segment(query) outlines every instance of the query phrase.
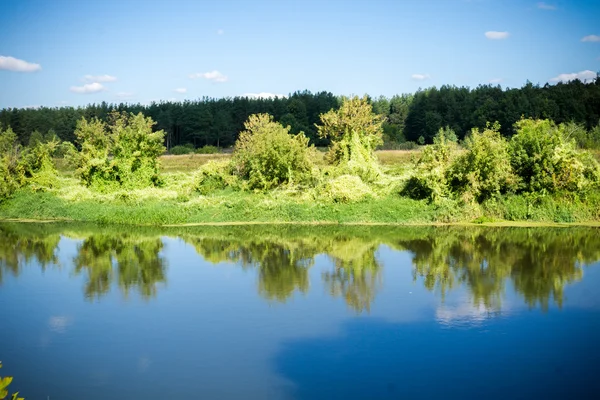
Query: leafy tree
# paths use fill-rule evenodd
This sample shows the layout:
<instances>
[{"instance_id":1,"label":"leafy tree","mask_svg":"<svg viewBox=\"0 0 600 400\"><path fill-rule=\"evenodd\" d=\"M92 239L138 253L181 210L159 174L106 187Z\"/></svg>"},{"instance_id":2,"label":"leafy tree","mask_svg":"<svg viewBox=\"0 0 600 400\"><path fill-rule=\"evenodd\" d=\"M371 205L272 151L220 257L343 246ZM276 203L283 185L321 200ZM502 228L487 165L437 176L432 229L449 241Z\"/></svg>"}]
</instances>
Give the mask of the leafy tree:
<instances>
[{"instance_id":1,"label":"leafy tree","mask_svg":"<svg viewBox=\"0 0 600 400\"><path fill-rule=\"evenodd\" d=\"M0 201L10 197L14 191L22 185L25 177L25 173L21 159L22 148L18 142L16 134L9 128L4 130L0 128Z\"/></svg>"},{"instance_id":2,"label":"leafy tree","mask_svg":"<svg viewBox=\"0 0 600 400\"><path fill-rule=\"evenodd\" d=\"M140 114L115 113L110 116L111 121L107 124L96 118L89 121L84 118L79 121L75 134L81 147L81 151L71 155L72 162L76 165L78 174L87 186L94 186L100 189L120 187L133 188L159 184L158 169L158 158L165 150L163 145L164 131L153 132L152 127L154 123L151 118Z\"/></svg>"},{"instance_id":3,"label":"leafy tree","mask_svg":"<svg viewBox=\"0 0 600 400\"><path fill-rule=\"evenodd\" d=\"M474 129L464 142L466 153L458 157L449 170L449 179L453 192L461 193L470 201L470 197L479 202L501 194L513 187L515 182L515 177L511 167L508 142L499 134L500 125L497 123L490 125L484 130Z\"/></svg>"},{"instance_id":4,"label":"leafy tree","mask_svg":"<svg viewBox=\"0 0 600 400\"><path fill-rule=\"evenodd\" d=\"M556 125L548 120L523 119L516 123L517 134L511 138L509 149L511 164L520 181L519 190L526 192L552 193L559 191L580 192L592 187L597 186L600 181L600 167L597 161L587 153L577 151L575 141L567 136L565 125Z\"/></svg>"},{"instance_id":5,"label":"leafy tree","mask_svg":"<svg viewBox=\"0 0 600 400\"><path fill-rule=\"evenodd\" d=\"M376 147L382 144L382 127L383 121L381 117L373 113L372 107L366 97L362 98L356 97L344 99L339 110L333 110L321 115L321 125L317 126L320 137L332 139L332 145L327 155L328 161L350 173L359 175L364 180L371 180L380 175L377 159L374 153Z\"/></svg>"},{"instance_id":6,"label":"leafy tree","mask_svg":"<svg viewBox=\"0 0 600 400\"><path fill-rule=\"evenodd\" d=\"M235 146L232 161L232 165L236 174L247 181L251 189L266 190L283 184L304 182L310 176L314 147L308 147L308 138L302 133L295 135L289 135L289 127L285 127L274 121L272 116L265 114L250 115L245 125L246 130L242 132Z\"/></svg>"}]
</instances>

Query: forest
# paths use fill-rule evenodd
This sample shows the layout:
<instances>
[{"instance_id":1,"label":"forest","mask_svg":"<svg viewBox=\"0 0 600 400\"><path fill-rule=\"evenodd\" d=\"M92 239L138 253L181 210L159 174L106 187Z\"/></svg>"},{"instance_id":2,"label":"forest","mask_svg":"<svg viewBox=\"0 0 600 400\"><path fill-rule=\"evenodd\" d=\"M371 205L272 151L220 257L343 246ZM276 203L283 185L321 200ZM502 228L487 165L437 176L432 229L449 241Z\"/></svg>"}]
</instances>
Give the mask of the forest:
<instances>
[{"instance_id":1,"label":"forest","mask_svg":"<svg viewBox=\"0 0 600 400\"><path fill-rule=\"evenodd\" d=\"M168 149L187 144L196 148L209 145L224 148L233 146L250 114L271 114L275 121L290 127L290 134L303 132L311 144L328 147L330 140L318 135L316 126L320 121L320 114L339 109L343 98L327 92L296 91L289 96L269 99L241 97L215 99L207 97L179 102L154 102L147 105L126 103L110 104L105 102L75 108L71 107L10 108L0 110L0 128L11 127L23 146L28 144L33 133L38 132L43 135L57 136L61 141L76 142L75 131L77 123L81 118L91 119L96 117L105 122L113 110L136 114L141 113L155 121L154 130L164 130L164 146ZM461 141L474 128L485 128L487 122L499 122L501 136L510 137L515 133L515 123L522 118L547 119L560 123L573 122L591 130L600 123L600 75L594 82L584 83L578 80L554 85L535 85L529 82L520 88L504 89L499 86L483 85L473 88L444 85L420 90L416 93L374 98L367 96L374 112L383 117L383 149L410 148L411 143L430 144L440 128L450 127ZM600 132L597 139L582 143L582 147L600 147Z\"/></svg>"}]
</instances>

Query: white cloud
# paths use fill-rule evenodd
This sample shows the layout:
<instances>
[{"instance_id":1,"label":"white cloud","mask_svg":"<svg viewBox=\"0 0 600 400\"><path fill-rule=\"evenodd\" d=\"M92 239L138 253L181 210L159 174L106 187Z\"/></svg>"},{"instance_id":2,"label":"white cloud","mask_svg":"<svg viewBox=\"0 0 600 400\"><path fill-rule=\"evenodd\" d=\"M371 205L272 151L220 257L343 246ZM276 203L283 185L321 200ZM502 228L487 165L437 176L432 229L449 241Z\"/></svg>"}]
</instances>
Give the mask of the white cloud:
<instances>
[{"instance_id":1,"label":"white cloud","mask_svg":"<svg viewBox=\"0 0 600 400\"><path fill-rule=\"evenodd\" d=\"M509 32L495 31L488 31L486 32L485 33L485 37L491 40L500 40L505 39L509 37Z\"/></svg>"},{"instance_id":2,"label":"white cloud","mask_svg":"<svg viewBox=\"0 0 600 400\"><path fill-rule=\"evenodd\" d=\"M213 81L214 82L222 83L227 81L228 77L224 75L220 72L216 70L212 71L203 73L197 73L191 74L189 75L190 79L195 79L202 78Z\"/></svg>"},{"instance_id":3,"label":"white cloud","mask_svg":"<svg viewBox=\"0 0 600 400\"><path fill-rule=\"evenodd\" d=\"M96 76L90 75L85 75L84 77L84 81L89 82L102 82L104 83L109 82L113 82L117 80L117 78L113 76L105 74L106 75L100 75Z\"/></svg>"},{"instance_id":4,"label":"white cloud","mask_svg":"<svg viewBox=\"0 0 600 400\"><path fill-rule=\"evenodd\" d=\"M71 92L80 94L84 94L95 93L106 90L104 86L101 84L97 82L92 82L94 83L85 84L82 86L72 86L70 89Z\"/></svg>"},{"instance_id":5,"label":"white cloud","mask_svg":"<svg viewBox=\"0 0 600 400\"><path fill-rule=\"evenodd\" d=\"M550 82L568 82L577 79L581 81L593 80L596 79L596 72L590 70L586 70L576 73L564 73L557 76L551 79L550 78Z\"/></svg>"},{"instance_id":6,"label":"white cloud","mask_svg":"<svg viewBox=\"0 0 600 400\"><path fill-rule=\"evenodd\" d=\"M174 89L174 92L178 93L183 94L187 92L187 89L185 88L178 88Z\"/></svg>"},{"instance_id":7,"label":"white cloud","mask_svg":"<svg viewBox=\"0 0 600 400\"><path fill-rule=\"evenodd\" d=\"M537 5L538 9L547 10L555 10L558 8L554 5L548 4L544 2L538 2Z\"/></svg>"},{"instance_id":8,"label":"white cloud","mask_svg":"<svg viewBox=\"0 0 600 400\"><path fill-rule=\"evenodd\" d=\"M600 36L596 35L589 35L584 37L580 40L583 42L600 42Z\"/></svg>"},{"instance_id":9,"label":"white cloud","mask_svg":"<svg viewBox=\"0 0 600 400\"><path fill-rule=\"evenodd\" d=\"M67 328L71 323L71 318L66 316L51 316L48 322L49 328L50 330L56 333L65 333L67 329Z\"/></svg>"},{"instance_id":10,"label":"white cloud","mask_svg":"<svg viewBox=\"0 0 600 400\"><path fill-rule=\"evenodd\" d=\"M222 35L226 32L222 29L218 29L217 32L218 35Z\"/></svg>"},{"instance_id":11,"label":"white cloud","mask_svg":"<svg viewBox=\"0 0 600 400\"><path fill-rule=\"evenodd\" d=\"M259 93L247 93L243 94L243 97L246 97L258 99L267 99L279 97L277 98L285 98L286 96L282 94L276 94L265 92L261 92Z\"/></svg>"},{"instance_id":12,"label":"white cloud","mask_svg":"<svg viewBox=\"0 0 600 400\"><path fill-rule=\"evenodd\" d=\"M428 74L413 74L412 76L411 74L411 79L419 81L421 81L425 80L430 79L430 75Z\"/></svg>"},{"instance_id":13,"label":"white cloud","mask_svg":"<svg viewBox=\"0 0 600 400\"><path fill-rule=\"evenodd\" d=\"M40 64L32 63L23 60L8 56L0 56L0 70L7 70L19 72L34 72L42 69Z\"/></svg>"},{"instance_id":14,"label":"white cloud","mask_svg":"<svg viewBox=\"0 0 600 400\"><path fill-rule=\"evenodd\" d=\"M500 78L493 78L495 79L490 79L489 82L491 84L498 84L502 82L502 79Z\"/></svg>"}]
</instances>

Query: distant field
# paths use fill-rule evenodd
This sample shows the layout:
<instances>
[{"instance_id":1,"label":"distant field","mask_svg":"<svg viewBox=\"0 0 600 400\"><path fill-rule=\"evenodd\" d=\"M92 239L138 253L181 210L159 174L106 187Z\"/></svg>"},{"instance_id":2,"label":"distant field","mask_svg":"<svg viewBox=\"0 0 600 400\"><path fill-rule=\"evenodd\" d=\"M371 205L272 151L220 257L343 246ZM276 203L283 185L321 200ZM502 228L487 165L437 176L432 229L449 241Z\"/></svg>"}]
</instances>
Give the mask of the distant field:
<instances>
[{"instance_id":1,"label":"distant field","mask_svg":"<svg viewBox=\"0 0 600 400\"><path fill-rule=\"evenodd\" d=\"M211 160L221 160L230 158L232 154L194 154L190 155L167 155L160 157L161 166L161 170L165 172L181 172L192 171ZM382 150L375 153L381 163L387 166L407 164L419 157L421 150ZM56 159L55 161L59 171L66 173L71 172L63 159ZM600 150L591 151L600 162Z\"/></svg>"}]
</instances>

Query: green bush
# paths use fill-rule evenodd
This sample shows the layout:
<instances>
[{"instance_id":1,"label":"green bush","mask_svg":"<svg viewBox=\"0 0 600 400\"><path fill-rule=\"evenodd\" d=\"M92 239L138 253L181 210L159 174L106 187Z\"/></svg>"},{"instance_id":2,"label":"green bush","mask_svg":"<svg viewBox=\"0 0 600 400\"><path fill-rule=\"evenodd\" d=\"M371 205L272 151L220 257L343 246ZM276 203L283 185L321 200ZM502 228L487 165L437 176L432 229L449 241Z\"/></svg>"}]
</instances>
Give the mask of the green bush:
<instances>
[{"instance_id":1,"label":"green bush","mask_svg":"<svg viewBox=\"0 0 600 400\"><path fill-rule=\"evenodd\" d=\"M374 194L370 187L362 181L360 177L353 175L343 175L325 182L319 192L319 198L328 200L339 203L352 203L357 202L369 197L373 197Z\"/></svg>"},{"instance_id":2,"label":"green bush","mask_svg":"<svg viewBox=\"0 0 600 400\"><path fill-rule=\"evenodd\" d=\"M574 192L581 192L597 186L600 182L600 167L595 159L589 153L578 151L574 139L567 137L568 130L566 125L557 126L549 120L540 120L524 119L516 123L517 134L512 137L509 148L512 166L519 180L519 190L523 192L554 193L559 191Z\"/></svg>"},{"instance_id":3,"label":"green bush","mask_svg":"<svg viewBox=\"0 0 600 400\"><path fill-rule=\"evenodd\" d=\"M222 190L230 186L236 187L236 177L230 172L230 164L225 161L217 161L211 160L200 167L200 168L196 173L194 179L194 189L202 195L207 195L219 190Z\"/></svg>"},{"instance_id":4,"label":"green bush","mask_svg":"<svg viewBox=\"0 0 600 400\"><path fill-rule=\"evenodd\" d=\"M25 173L21 159L22 148L18 142L16 134L8 127L5 131L0 127L0 202L8 198L23 184L25 177Z\"/></svg>"},{"instance_id":5,"label":"green bush","mask_svg":"<svg viewBox=\"0 0 600 400\"><path fill-rule=\"evenodd\" d=\"M374 153L375 149L383 143L382 137L383 131L382 127L383 121L382 117L374 113L371 105L366 97L361 99L357 97L345 99L338 110L333 110L321 115L321 125L317 126L320 138L331 138L332 144L326 157L326 161L346 169L347 174L358 175L365 181L371 182L377 179L381 174L377 158Z\"/></svg>"},{"instance_id":6,"label":"green bush","mask_svg":"<svg viewBox=\"0 0 600 400\"><path fill-rule=\"evenodd\" d=\"M218 147L209 145L206 145L196 150L196 153L199 154L216 154L220 153L220 149Z\"/></svg>"},{"instance_id":7,"label":"green bush","mask_svg":"<svg viewBox=\"0 0 600 400\"><path fill-rule=\"evenodd\" d=\"M506 192L515 186L515 178L510 165L510 157L508 149L508 143L499 133L500 126L496 123L491 127L488 123L488 127L484 130L473 129L471 133L464 141L464 147L468 150L454 161L448 172L448 179L450 183L452 192L463 195L463 199L470 203L472 199L480 202Z\"/></svg>"},{"instance_id":8,"label":"green bush","mask_svg":"<svg viewBox=\"0 0 600 400\"><path fill-rule=\"evenodd\" d=\"M285 127L274 121L272 116L265 114L253 114L245 123L246 130L241 133L235 145L232 161L232 168L235 174L248 181L249 189L267 190L283 184L305 182L310 176L315 151L313 146L308 146L308 138L302 133L295 135L289 134L289 127Z\"/></svg>"},{"instance_id":9,"label":"green bush","mask_svg":"<svg viewBox=\"0 0 600 400\"><path fill-rule=\"evenodd\" d=\"M76 167L78 174L86 186L93 187L101 191L109 191L124 188L129 189L160 185L158 173L158 158L164 151L163 141L164 131L153 132L152 127L154 123L151 118L146 118L141 112L137 115L113 112L108 124L96 119L89 121L83 118L78 122L75 135L81 147L81 152L72 152L69 158Z\"/></svg>"},{"instance_id":10,"label":"green bush","mask_svg":"<svg viewBox=\"0 0 600 400\"><path fill-rule=\"evenodd\" d=\"M169 150L169 154L174 155L185 155L194 153L194 147L190 148L189 146L181 145L176 145L178 146L174 146Z\"/></svg>"},{"instance_id":11,"label":"green bush","mask_svg":"<svg viewBox=\"0 0 600 400\"><path fill-rule=\"evenodd\" d=\"M600 124L595 127L589 131L586 130L584 126L581 125L574 122L570 122L563 125L564 132L566 137L574 140L579 148L584 149L600 149Z\"/></svg>"},{"instance_id":12,"label":"green bush","mask_svg":"<svg viewBox=\"0 0 600 400\"><path fill-rule=\"evenodd\" d=\"M448 173L454 159L457 145L446 136L447 130L440 129L433 139L434 144L425 146L420 158L415 165L415 170L413 175L408 181L400 193L414 199L427 199L433 202L439 202L442 198L447 197L450 193L450 188L448 180Z\"/></svg>"}]
</instances>

